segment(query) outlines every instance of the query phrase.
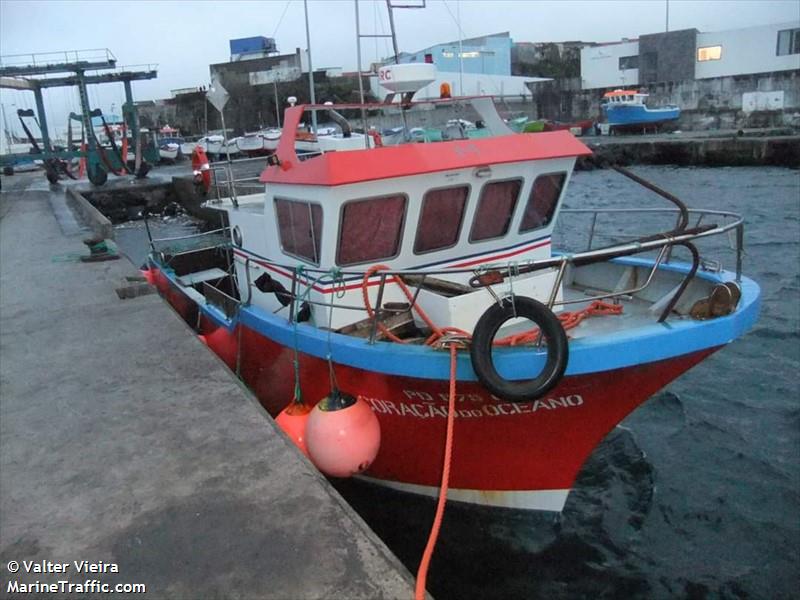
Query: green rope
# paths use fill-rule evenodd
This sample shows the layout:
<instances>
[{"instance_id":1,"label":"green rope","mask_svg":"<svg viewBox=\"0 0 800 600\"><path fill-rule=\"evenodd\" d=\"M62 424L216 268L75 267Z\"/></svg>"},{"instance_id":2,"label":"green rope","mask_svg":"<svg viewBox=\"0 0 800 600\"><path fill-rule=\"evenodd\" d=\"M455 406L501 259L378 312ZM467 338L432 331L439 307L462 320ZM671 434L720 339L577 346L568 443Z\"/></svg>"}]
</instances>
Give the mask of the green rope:
<instances>
[{"instance_id":1,"label":"green rope","mask_svg":"<svg viewBox=\"0 0 800 600\"><path fill-rule=\"evenodd\" d=\"M299 367L298 334L298 323L297 316L303 303L309 299L314 286L326 278L330 278L333 282L336 290L334 295L338 298L342 298L346 292L344 279L341 269L333 266L329 271L321 273L316 279L307 278L309 282L300 293L296 293L292 298L293 328L293 363L295 386L294 394L296 402L302 402L302 395L300 386ZM327 353L326 358L328 363L331 386L334 391L338 388L332 360L332 346L331 342L333 302L331 302L329 314L327 341ZM298 265L295 269L295 280L299 289L301 277L305 269L303 265Z\"/></svg>"}]
</instances>

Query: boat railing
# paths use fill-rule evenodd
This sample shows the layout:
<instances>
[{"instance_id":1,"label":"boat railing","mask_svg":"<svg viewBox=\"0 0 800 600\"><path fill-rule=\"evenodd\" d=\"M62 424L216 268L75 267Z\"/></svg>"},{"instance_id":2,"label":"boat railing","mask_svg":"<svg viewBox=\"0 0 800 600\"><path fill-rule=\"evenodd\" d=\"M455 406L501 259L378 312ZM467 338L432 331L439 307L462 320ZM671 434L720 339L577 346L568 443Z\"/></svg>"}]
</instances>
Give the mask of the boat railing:
<instances>
[{"instance_id":1,"label":"boat railing","mask_svg":"<svg viewBox=\"0 0 800 600\"><path fill-rule=\"evenodd\" d=\"M679 228L612 244L604 247L594 247L599 216L605 214L616 215L675 214L680 220L682 211L676 208L590 208L586 209L562 209L562 214L587 214L591 218L585 250L560 253L547 258L482 265L476 268L442 269L392 269L373 274L379 281L376 306L373 318L375 327L379 318L388 312L381 306L386 285L406 276L418 276L414 286L420 290L428 277L445 276L459 273L472 275L468 287L477 290L483 288L496 299L500 300L492 286L508 281L512 290L514 280L530 273L547 270L556 273L546 303L549 308L579 302L627 297L642 291L650 285L660 266L669 262L672 250L677 246L685 247L692 254L691 264L677 290L668 298L658 320L664 322L699 269L719 270L719 263L702 260L694 242L729 233L732 250L736 257L735 279L741 282L743 254L744 224L740 215L727 211L688 208L684 213L692 217L693 223L690 227ZM558 292L569 267L578 267L652 252L657 252L644 282L628 289L611 291L577 299L558 299ZM329 308L367 312L365 306L340 303L335 293L329 301L316 300L308 291L317 284L344 286L344 280L366 276L366 270L346 269L326 269L310 265L291 264L271 259L248 249L244 255L246 282L240 282L240 302L246 306L251 304L254 284L250 272L253 265L273 267L293 274L290 298ZM166 265L172 256L199 252L213 246L211 235L218 241L225 236L225 247L231 247L230 230L226 228L200 234L151 240L151 250L160 253ZM726 222L719 224L702 224L712 217ZM293 318L296 308L293 301L289 308L289 319ZM411 301L412 307L417 299L416 294Z\"/></svg>"},{"instance_id":2,"label":"boat railing","mask_svg":"<svg viewBox=\"0 0 800 600\"><path fill-rule=\"evenodd\" d=\"M153 237L146 215L144 221L150 247L152 253L163 257L166 265L168 261L167 256L174 257L202 251L230 244L230 228L224 227L208 231L180 236L157 238Z\"/></svg>"},{"instance_id":3,"label":"boat railing","mask_svg":"<svg viewBox=\"0 0 800 600\"><path fill-rule=\"evenodd\" d=\"M214 191L214 199L218 204L225 200L230 200L234 206L238 206L238 198L240 194L245 195L260 193L264 191L264 185L259 182L259 176L241 177L237 178L233 171L233 165L245 162L253 162L258 159L241 159L243 160L220 163L215 163L211 165L212 177L212 184ZM264 162L264 159L260 159L259 162Z\"/></svg>"},{"instance_id":4,"label":"boat railing","mask_svg":"<svg viewBox=\"0 0 800 600\"><path fill-rule=\"evenodd\" d=\"M421 289L427 277L444 276L460 273L471 274L470 286L475 289L485 288L495 299L500 300L491 286L535 271L552 270L557 274L550 290L547 303L550 308L578 302L625 297L640 292L650 285L659 267L669 262L672 249L677 246L686 247L692 254L691 266L681 286L668 302L659 320L663 321L671 311L698 270L719 270L719 263L703 261L693 242L727 233L732 234L732 248L736 255L736 280L741 281L743 249L743 220L738 214L725 211L697 209L689 209L687 213L693 217L694 225L683 230L673 230L646 236L600 248L593 248L593 241L597 236L597 219L600 214L681 214L677 208L631 209L602 208L598 209L564 209L561 213L590 214L593 220L588 233L589 241L585 250L573 253L561 253L548 258L483 265L477 268L445 269L395 269L382 271L373 276L379 278L377 316L382 313L381 304L385 286L404 276L421 276L417 285ZM630 288L577 299L556 299L568 266L581 266L651 252L657 253L644 283ZM346 269L324 269L308 265L294 265L280 262L247 250L245 261L247 275L245 305L251 302L253 283L250 278L250 268L254 263L279 269L293 273L291 298L301 298L310 304L339 309L367 311L363 305L352 305L331 301L314 300L304 291L316 284L327 285L355 277L364 277L367 271ZM703 221L711 217L720 217L728 223L703 225Z\"/></svg>"}]
</instances>

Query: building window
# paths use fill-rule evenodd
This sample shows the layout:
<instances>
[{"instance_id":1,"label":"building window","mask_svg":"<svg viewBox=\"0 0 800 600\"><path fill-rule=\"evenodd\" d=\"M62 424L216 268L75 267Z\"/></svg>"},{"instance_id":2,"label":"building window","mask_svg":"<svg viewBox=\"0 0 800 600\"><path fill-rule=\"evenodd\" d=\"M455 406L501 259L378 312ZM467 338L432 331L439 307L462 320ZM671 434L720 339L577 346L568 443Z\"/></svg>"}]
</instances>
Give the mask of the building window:
<instances>
[{"instance_id":1,"label":"building window","mask_svg":"<svg viewBox=\"0 0 800 600\"><path fill-rule=\"evenodd\" d=\"M343 206L337 258L338 265L351 265L394 257L398 254L406 210L406 198L403 194L350 202Z\"/></svg>"},{"instance_id":2,"label":"building window","mask_svg":"<svg viewBox=\"0 0 800 600\"><path fill-rule=\"evenodd\" d=\"M698 48L697 53L697 61L702 62L716 60L720 60L722 53L722 45L715 45L717 46L702 47Z\"/></svg>"},{"instance_id":3,"label":"building window","mask_svg":"<svg viewBox=\"0 0 800 600\"><path fill-rule=\"evenodd\" d=\"M469 186L456 187L429 191L424 195L414 246L414 253L422 253L452 247L457 243L469 191Z\"/></svg>"},{"instance_id":4,"label":"building window","mask_svg":"<svg viewBox=\"0 0 800 600\"><path fill-rule=\"evenodd\" d=\"M778 31L777 42L777 49L776 54L779 56L795 54L800 54L800 28L784 30Z\"/></svg>"},{"instance_id":5,"label":"building window","mask_svg":"<svg viewBox=\"0 0 800 600\"><path fill-rule=\"evenodd\" d=\"M306 202L294 201L276 198L275 203L279 236L282 248L285 253L311 262L315 264L319 264L322 228L322 209L320 205Z\"/></svg>"},{"instance_id":6,"label":"building window","mask_svg":"<svg viewBox=\"0 0 800 600\"><path fill-rule=\"evenodd\" d=\"M566 172L541 175L537 177L533 185L522 219L519 231L521 233L547 226L551 222L560 198L566 177Z\"/></svg>"},{"instance_id":7,"label":"building window","mask_svg":"<svg viewBox=\"0 0 800 600\"><path fill-rule=\"evenodd\" d=\"M504 236L508 231L522 184L521 179L488 183L483 187L476 212L474 217L469 240L473 242L496 238Z\"/></svg>"},{"instance_id":8,"label":"building window","mask_svg":"<svg viewBox=\"0 0 800 600\"><path fill-rule=\"evenodd\" d=\"M638 55L619 57L619 70L638 69L639 61Z\"/></svg>"}]
</instances>

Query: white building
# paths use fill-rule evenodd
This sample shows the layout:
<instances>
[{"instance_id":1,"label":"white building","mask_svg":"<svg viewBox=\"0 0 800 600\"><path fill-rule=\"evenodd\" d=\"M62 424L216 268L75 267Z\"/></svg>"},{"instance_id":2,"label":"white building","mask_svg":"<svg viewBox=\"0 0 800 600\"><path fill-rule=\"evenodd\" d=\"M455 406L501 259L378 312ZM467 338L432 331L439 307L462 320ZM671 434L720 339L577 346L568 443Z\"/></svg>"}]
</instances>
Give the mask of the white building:
<instances>
[{"instance_id":1,"label":"white building","mask_svg":"<svg viewBox=\"0 0 800 600\"><path fill-rule=\"evenodd\" d=\"M581 76L583 89L609 88L650 84L658 82L724 77L794 70L800 70L800 21L716 32L699 32L693 29L642 36L638 39L586 47L581 50Z\"/></svg>"}]
</instances>

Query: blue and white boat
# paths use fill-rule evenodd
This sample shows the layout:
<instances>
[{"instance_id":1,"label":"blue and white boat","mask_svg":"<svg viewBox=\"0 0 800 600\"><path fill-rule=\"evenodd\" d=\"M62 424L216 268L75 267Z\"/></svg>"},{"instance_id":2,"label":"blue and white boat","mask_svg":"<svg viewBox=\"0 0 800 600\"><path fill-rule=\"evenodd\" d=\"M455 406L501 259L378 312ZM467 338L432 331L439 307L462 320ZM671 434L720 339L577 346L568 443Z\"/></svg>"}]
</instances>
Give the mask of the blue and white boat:
<instances>
[{"instance_id":1,"label":"blue and white boat","mask_svg":"<svg viewBox=\"0 0 800 600\"><path fill-rule=\"evenodd\" d=\"M645 104L645 99L650 95L640 91L619 89L604 94L602 107L606 112L608 123L612 128L626 128L656 126L668 121L678 120L681 110L676 105L650 109Z\"/></svg>"}]
</instances>

